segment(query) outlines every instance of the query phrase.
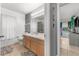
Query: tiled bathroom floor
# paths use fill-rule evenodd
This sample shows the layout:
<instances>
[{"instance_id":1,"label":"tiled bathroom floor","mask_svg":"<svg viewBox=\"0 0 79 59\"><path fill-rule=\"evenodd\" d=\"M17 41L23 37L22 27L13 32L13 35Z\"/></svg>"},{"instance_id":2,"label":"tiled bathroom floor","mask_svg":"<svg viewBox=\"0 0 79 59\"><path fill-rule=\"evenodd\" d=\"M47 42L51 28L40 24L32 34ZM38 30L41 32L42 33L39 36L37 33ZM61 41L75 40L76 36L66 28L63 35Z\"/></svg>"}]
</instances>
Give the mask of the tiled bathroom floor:
<instances>
[{"instance_id":1,"label":"tiled bathroom floor","mask_svg":"<svg viewBox=\"0 0 79 59\"><path fill-rule=\"evenodd\" d=\"M29 50L26 48L22 44L16 43L16 44L10 45L13 49L10 53L8 53L3 56L28 56L28 55L22 55L22 53L26 53L27 54L27 52L29 52ZM30 53L31 53L31 52ZM29 56L30 56L30 55Z\"/></svg>"},{"instance_id":2,"label":"tiled bathroom floor","mask_svg":"<svg viewBox=\"0 0 79 59\"><path fill-rule=\"evenodd\" d=\"M27 50L23 45L21 45L18 43L12 45L13 49L14 50L10 53L5 55L6 56L21 56L21 53L24 52L28 52L28 48Z\"/></svg>"},{"instance_id":3,"label":"tiled bathroom floor","mask_svg":"<svg viewBox=\"0 0 79 59\"><path fill-rule=\"evenodd\" d=\"M61 49L60 53L61 51L60 55L61 53L61 56L79 56L79 51L77 50L78 51L74 50L75 51L65 49Z\"/></svg>"},{"instance_id":4,"label":"tiled bathroom floor","mask_svg":"<svg viewBox=\"0 0 79 59\"><path fill-rule=\"evenodd\" d=\"M69 45L69 39L67 38L61 38L61 44L60 55L63 56L79 56L79 47L75 46L73 46Z\"/></svg>"}]
</instances>

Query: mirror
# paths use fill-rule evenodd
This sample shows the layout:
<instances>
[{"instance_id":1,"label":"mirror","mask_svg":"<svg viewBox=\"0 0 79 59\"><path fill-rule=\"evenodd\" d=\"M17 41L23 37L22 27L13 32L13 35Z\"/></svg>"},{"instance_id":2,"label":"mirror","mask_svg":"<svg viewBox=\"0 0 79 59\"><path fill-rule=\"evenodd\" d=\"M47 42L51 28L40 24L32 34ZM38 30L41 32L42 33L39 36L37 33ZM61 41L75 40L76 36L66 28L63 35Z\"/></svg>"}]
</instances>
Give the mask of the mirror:
<instances>
[{"instance_id":1,"label":"mirror","mask_svg":"<svg viewBox=\"0 0 79 59\"><path fill-rule=\"evenodd\" d=\"M44 33L44 15L42 15L37 17L36 17L32 19L32 32L35 33Z\"/></svg>"}]
</instances>

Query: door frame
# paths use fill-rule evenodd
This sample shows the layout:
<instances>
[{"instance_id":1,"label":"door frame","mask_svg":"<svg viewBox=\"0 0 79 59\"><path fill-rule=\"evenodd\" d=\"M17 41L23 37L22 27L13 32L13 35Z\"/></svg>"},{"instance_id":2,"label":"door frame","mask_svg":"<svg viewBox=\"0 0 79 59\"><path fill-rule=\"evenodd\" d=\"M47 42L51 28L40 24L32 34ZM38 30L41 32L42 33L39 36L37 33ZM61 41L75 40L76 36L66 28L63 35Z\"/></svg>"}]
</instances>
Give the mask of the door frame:
<instances>
[{"instance_id":1,"label":"door frame","mask_svg":"<svg viewBox=\"0 0 79 59\"><path fill-rule=\"evenodd\" d=\"M59 3L46 3L45 6L45 13L44 26L44 32L45 30L44 34L45 33L44 37L45 35L45 39L44 52L45 56L55 56L60 55L60 23L59 10ZM57 54L53 55L51 55L51 51L52 53L51 48L53 48L51 44L52 44L51 41L52 41L50 36L51 34L51 30L49 30L53 28L51 27L52 23L51 25L52 22L49 22L52 20L50 16L51 14L52 16L51 10L53 5L57 6L54 8L56 8L55 12L58 14L55 14L56 18L56 23L57 29L56 27L57 32L57 36L56 34L57 40L56 38L57 42L56 46L57 50L56 49ZM51 7L51 5L52 5L52 6ZM53 34L52 33L52 35L53 35ZM55 48L55 45L54 46ZM54 48L54 50L55 50L55 49Z\"/></svg>"}]
</instances>

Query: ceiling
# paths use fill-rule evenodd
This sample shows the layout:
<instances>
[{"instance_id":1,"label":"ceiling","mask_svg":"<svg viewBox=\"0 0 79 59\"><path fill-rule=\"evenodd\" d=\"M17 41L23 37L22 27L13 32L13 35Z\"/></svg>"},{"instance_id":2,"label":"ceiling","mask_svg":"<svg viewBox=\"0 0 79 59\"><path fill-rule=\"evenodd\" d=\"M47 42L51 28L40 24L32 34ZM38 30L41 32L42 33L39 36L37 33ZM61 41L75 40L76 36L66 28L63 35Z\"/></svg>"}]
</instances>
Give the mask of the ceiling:
<instances>
[{"instance_id":1,"label":"ceiling","mask_svg":"<svg viewBox=\"0 0 79 59\"><path fill-rule=\"evenodd\" d=\"M42 3L2 3L2 7L5 8L18 12L26 14L41 6L42 5L44 4Z\"/></svg>"},{"instance_id":2,"label":"ceiling","mask_svg":"<svg viewBox=\"0 0 79 59\"><path fill-rule=\"evenodd\" d=\"M41 6L42 5L44 4L42 3L2 3L2 7L5 8L18 12L26 14ZM70 20L68 19L73 15L78 15L79 17L79 3L60 3L60 19L64 21L66 20Z\"/></svg>"},{"instance_id":3,"label":"ceiling","mask_svg":"<svg viewBox=\"0 0 79 59\"><path fill-rule=\"evenodd\" d=\"M44 15L41 15L41 16L34 18L38 20L39 19L40 20L44 20Z\"/></svg>"},{"instance_id":4,"label":"ceiling","mask_svg":"<svg viewBox=\"0 0 79 59\"><path fill-rule=\"evenodd\" d=\"M59 6L62 7L70 3L59 3Z\"/></svg>"},{"instance_id":5,"label":"ceiling","mask_svg":"<svg viewBox=\"0 0 79 59\"><path fill-rule=\"evenodd\" d=\"M75 15L78 16L79 16L79 3L71 3L69 4L64 5L66 4L63 5L65 6L61 6L60 9L60 19L63 21L69 21L71 16Z\"/></svg>"}]
</instances>

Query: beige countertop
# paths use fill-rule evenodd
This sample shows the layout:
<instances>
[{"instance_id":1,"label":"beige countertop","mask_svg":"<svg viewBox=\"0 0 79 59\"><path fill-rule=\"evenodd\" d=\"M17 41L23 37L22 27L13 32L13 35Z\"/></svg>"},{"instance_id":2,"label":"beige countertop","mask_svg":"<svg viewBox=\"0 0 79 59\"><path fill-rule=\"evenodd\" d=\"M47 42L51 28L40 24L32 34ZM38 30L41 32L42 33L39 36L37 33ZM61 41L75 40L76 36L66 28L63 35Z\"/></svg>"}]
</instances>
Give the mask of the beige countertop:
<instances>
[{"instance_id":1,"label":"beige countertop","mask_svg":"<svg viewBox=\"0 0 79 59\"><path fill-rule=\"evenodd\" d=\"M28 33L23 34L26 35L36 38L43 40L46 39L44 37L44 33L33 34L29 33Z\"/></svg>"}]
</instances>

